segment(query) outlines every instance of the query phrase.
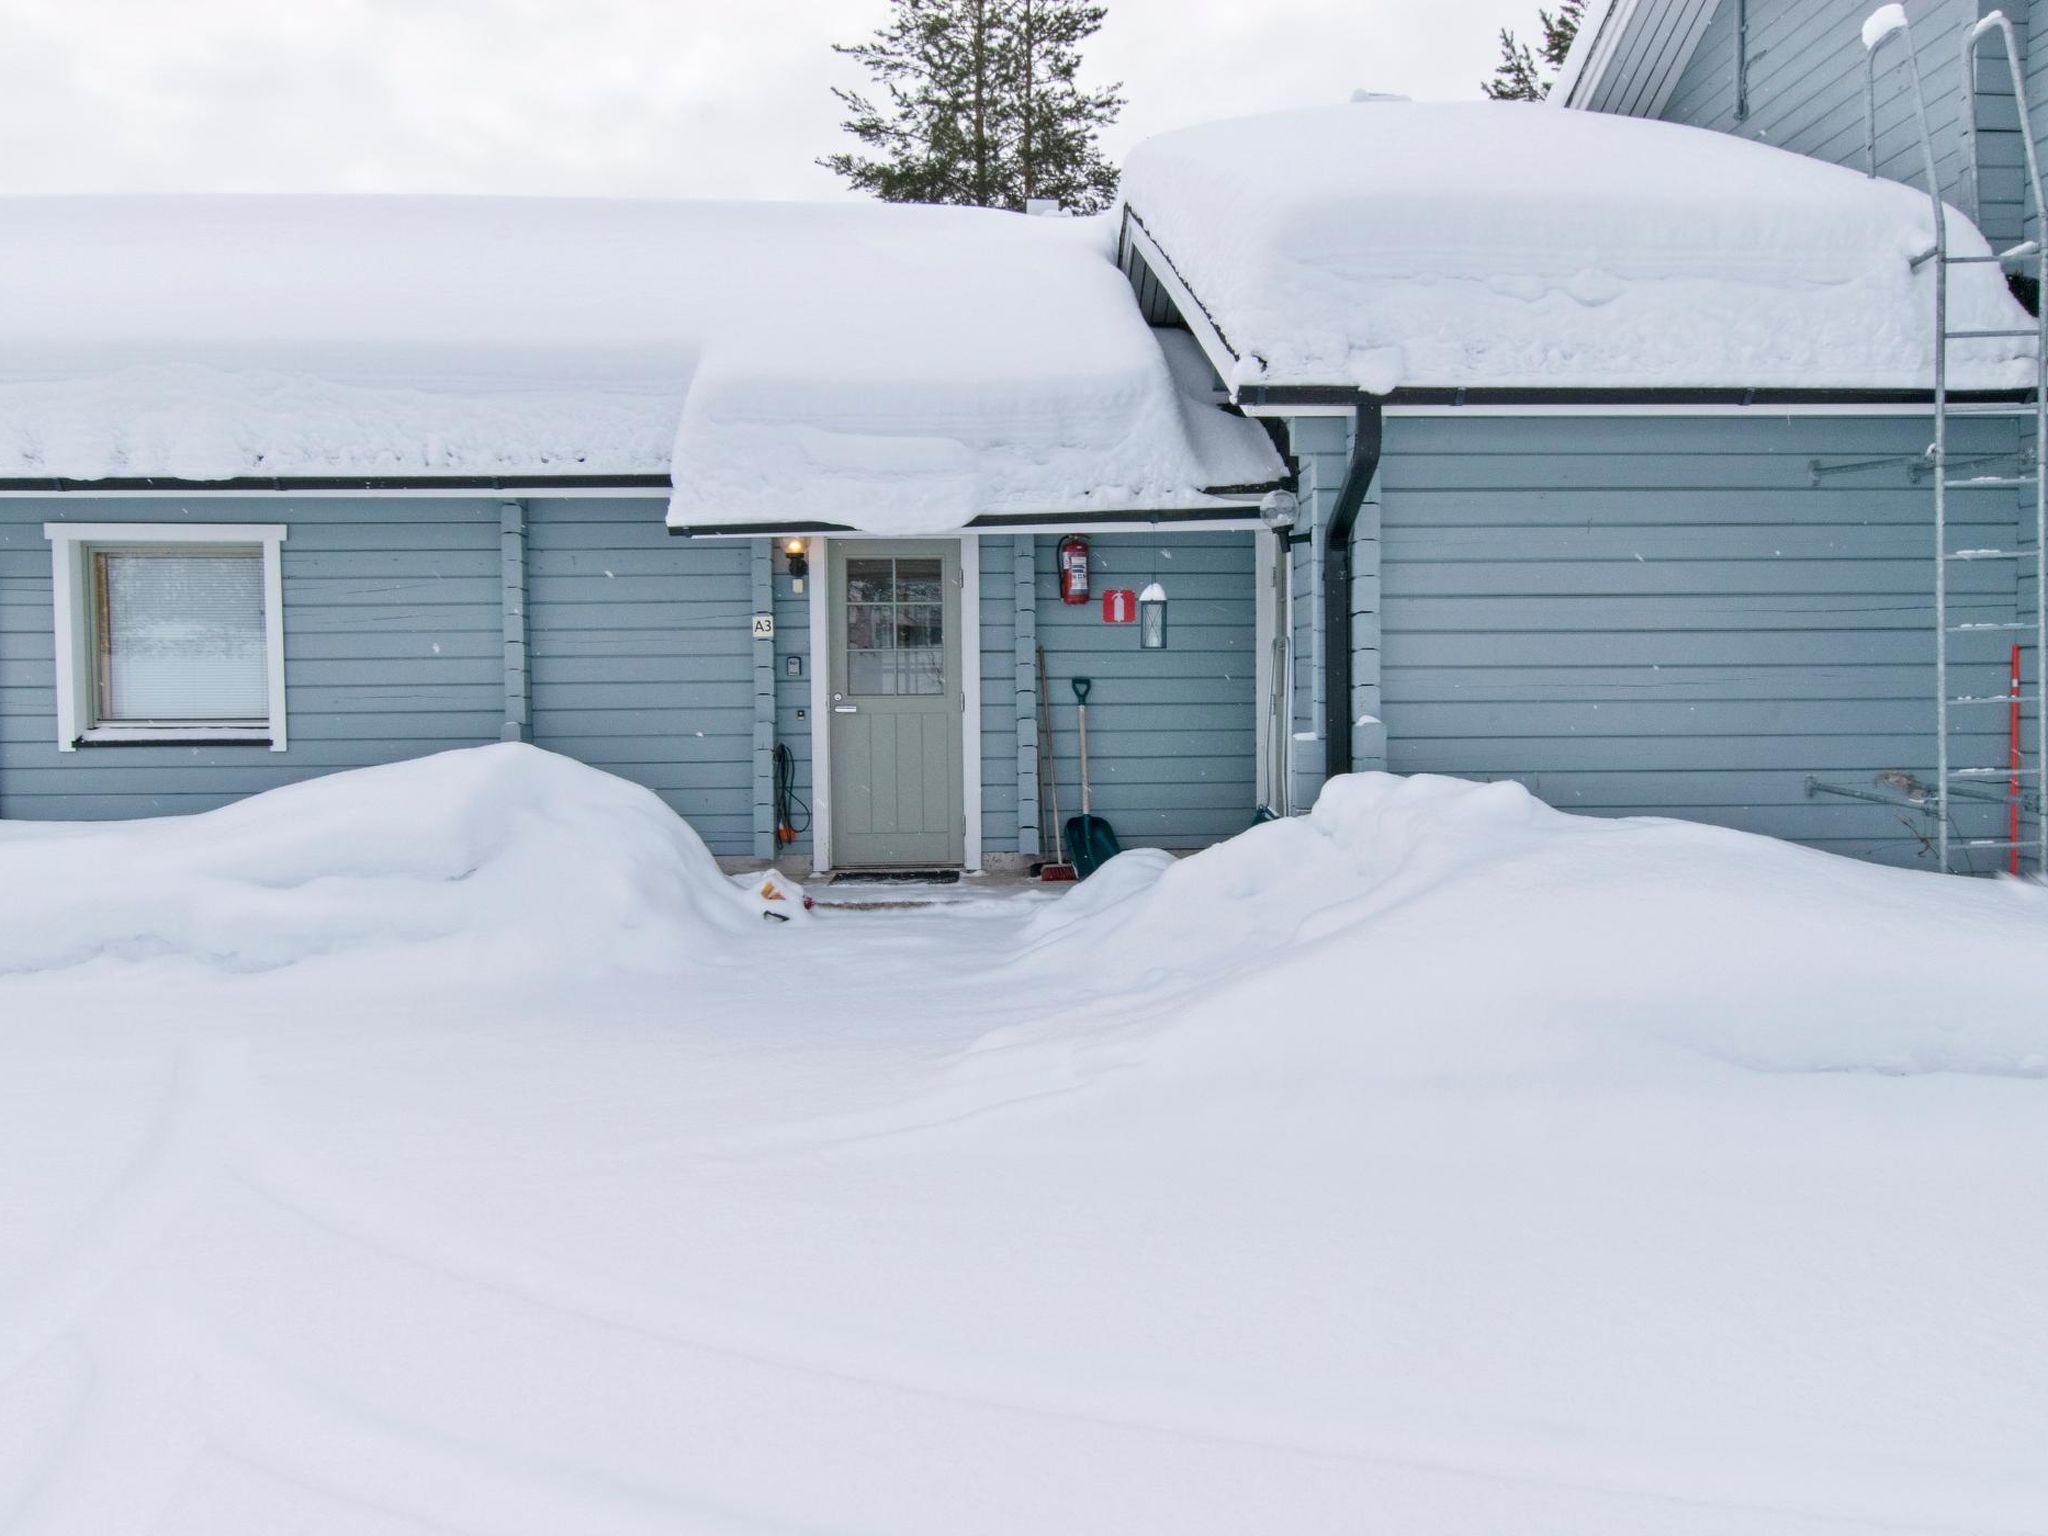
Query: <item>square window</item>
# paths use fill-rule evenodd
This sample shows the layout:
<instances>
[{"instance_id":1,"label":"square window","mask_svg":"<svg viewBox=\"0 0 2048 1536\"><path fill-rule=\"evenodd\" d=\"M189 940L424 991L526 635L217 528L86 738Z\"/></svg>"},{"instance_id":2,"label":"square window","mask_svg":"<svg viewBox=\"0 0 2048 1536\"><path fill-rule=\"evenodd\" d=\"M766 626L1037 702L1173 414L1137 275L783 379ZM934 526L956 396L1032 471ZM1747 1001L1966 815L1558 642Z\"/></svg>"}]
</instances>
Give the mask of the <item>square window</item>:
<instances>
[{"instance_id":1,"label":"square window","mask_svg":"<svg viewBox=\"0 0 2048 1536\"><path fill-rule=\"evenodd\" d=\"M186 553L163 549L93 550L91 563L94 645L92 725L157 722L194 723L265 722L269 710L261 551L253 549Z\"/></svg>"},{"instance_id":2,"label":"square window","mask_svg":"<svg viewBox=\"0 0 2048 1536\"><path fill-rule=\"evenodd\" d=\"M237 741L284 748L284 704L280 561L282 527L229 525L48 525L44 529L52 543L60 750L101 743Z\"/></svg>"}]
</instances>

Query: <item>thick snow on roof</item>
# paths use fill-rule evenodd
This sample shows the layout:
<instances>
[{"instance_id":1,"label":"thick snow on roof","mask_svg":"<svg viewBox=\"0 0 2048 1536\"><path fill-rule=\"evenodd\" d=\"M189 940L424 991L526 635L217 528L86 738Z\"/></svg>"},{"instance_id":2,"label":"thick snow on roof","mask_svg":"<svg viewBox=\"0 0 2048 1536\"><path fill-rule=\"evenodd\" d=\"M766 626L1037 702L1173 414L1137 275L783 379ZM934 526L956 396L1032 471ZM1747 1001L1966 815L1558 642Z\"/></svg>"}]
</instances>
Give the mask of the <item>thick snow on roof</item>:
<instances>
[{"instance_id":1,"label":"thick snow on roof","mask_svg":"<svg viewBox=\"0 0 2048 1536\"><path fill-rule=\"evenodd\" d=\"M1232 384L1515 387L1733 387L1926 389L1932 384L1934 271L1910 263L1933 243L1929 199L1892 182L1703 129L1524 104L1370 102L1208 124L1147 140L1129 156L1124 198L1236 354ZM1989 330L2030 325L1992 264L1951 268L1953 326ZM2033 382L2028 341L1959 343L1950 350L1955 387L2023 387ZM1956 255L1989 250L1963 215L1950 215L1950 243Z\"/></svg>"},{"instance_id":2,"label":"thick snow on roof","mask_svg":"<svg viewBox=\"0 0 2048 1536\"><path fill-rule=\"evenodd\" d=\"M1280 471L1262 431L1183 392L1092 225L971 210L834 205L480 199L473 198L15 198L0 210L0 476L133 477L675 474L678 510L699 522L827 520L874 528L953 527L982 512L1176 508L1204 503L1203 487L1265 481Z\"/></svg>"}]
</instances>

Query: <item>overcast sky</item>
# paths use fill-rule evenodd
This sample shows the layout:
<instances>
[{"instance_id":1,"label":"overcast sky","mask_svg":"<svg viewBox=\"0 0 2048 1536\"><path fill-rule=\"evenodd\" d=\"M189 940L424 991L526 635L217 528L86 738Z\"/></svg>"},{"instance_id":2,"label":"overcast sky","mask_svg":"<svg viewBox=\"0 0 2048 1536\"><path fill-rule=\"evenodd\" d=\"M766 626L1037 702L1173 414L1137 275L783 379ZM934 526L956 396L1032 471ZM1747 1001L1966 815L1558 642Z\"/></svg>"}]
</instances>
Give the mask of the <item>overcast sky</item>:
<instances>
[{"instance_id":1,"label":"overcast sky","mask_svg":"<svg viewBox=\"0 0 2048 1536\"><path fill-rule=\"evenodd\" d=\"M427 191L789 197L839 196L836 180L811 162L840 145L831 83L859 84L857 72L828 45L862 38L887 12L886 0L0 0L0 191ZM1499 26L1532 30L1538 0L1109 0L1109 19L1087 55L1096 80L1122 80L1131 104L1107 143L1115 155L1145 134L1195 121L1283 106L1344 100L1358 86L1430 97L1472 97L1495 59Z\"/></svg>"}]
</instances>

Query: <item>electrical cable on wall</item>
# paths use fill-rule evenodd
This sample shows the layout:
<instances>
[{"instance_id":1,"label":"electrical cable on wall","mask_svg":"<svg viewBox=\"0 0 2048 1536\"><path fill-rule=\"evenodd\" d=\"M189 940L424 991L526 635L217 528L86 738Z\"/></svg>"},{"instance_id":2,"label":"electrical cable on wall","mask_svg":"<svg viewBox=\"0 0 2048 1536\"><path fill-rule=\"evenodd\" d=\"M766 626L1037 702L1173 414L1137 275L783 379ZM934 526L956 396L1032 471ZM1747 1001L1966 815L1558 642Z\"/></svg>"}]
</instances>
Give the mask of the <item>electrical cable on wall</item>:
<instances>
[{"instance_id":1,"label":"electrical cable on wall","mask_svg":"<svg viewBox=\"0 0 2048 1536\"><path fill-rule=\"evenodd\" d=\"M808 831L811 825L810 806L797 795L794 787L796 767L793 753L787 744L778 742L774 750L774 779L776 838L778 846L792 845L801 833ZM801 823L796 820L801 813Z\"/></svg>"}]
</instances>

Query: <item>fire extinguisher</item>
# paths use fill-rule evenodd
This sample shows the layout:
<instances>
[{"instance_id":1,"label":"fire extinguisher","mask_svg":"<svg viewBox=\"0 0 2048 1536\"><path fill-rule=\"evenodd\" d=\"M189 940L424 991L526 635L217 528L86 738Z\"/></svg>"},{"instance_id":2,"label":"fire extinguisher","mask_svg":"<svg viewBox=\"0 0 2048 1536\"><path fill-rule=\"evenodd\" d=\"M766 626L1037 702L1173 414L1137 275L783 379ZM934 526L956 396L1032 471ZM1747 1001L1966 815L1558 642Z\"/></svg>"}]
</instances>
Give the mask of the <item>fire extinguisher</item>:
<instances>
[{"instance_id":1,"label":"fire extinguisher","mask_svg":"<svg viewBox=\"0 0 2048 1536\"><path fill-rule=\"evenodd\" d=\"M1086 537L1071 534L1058 545L1057 560L1062 601L1072 606L1088 603L1090 595L1089 572L1089 546Z\"/></svg>"}]
</instances>

